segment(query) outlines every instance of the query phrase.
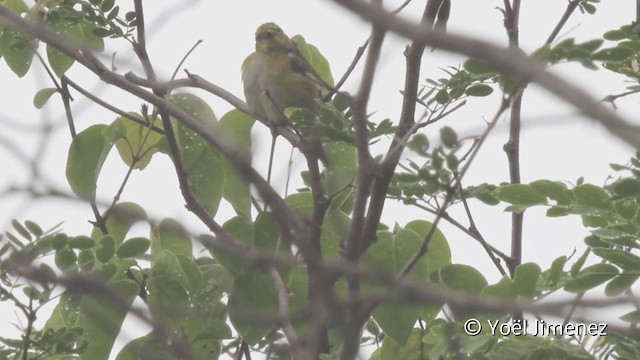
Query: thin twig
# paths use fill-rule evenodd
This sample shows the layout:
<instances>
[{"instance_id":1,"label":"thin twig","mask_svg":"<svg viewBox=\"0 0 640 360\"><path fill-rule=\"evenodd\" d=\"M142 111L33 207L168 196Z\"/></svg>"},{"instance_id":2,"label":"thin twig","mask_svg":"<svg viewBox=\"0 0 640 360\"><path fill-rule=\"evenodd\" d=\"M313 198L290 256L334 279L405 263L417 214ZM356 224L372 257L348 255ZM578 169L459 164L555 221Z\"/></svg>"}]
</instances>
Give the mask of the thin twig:
<instances>
[{"instance_id":1,"label":"thin twig","mask_svg":"<svg viewBox=\"0 0 640 360\"><path fill-rule=\"evenodd\" d=\"M605 97L600 101L605 102L609 102L611 103L614 110L618 109L617 108L617 105L615 103L616 100L620 98L639 93L640 89L635 89L637 90L632 90L625 92L622 93L609 95Z\"/></svg>"},{"instance_id":2,"label":"thin twig","mask_svg":"<svg viewBox=\"0 0 640 360\"><path fill-rule=\"evenodd\" d=\"M61 83L61 87L62 91L61 93L66 115L68 124L71 133L72 139L75 139L76 133L73 116L70 105L71 97L68 90L67 84L63 78ZM108 234L108 230L106 226L106 223L99 210L96 203L95 196L90 199L90 203L91 207L95 220L93 223L95 226L99 228L103 235Z\"/></svg>"},{"instance_id":3,"label":"thin twig","mask_svg":"<svg viewBox=\"0 0 640 360\"><path fill-rule=\"evenodd\" d=\"M293 326L289 317L290 312L288 298L288 291L280 275L274 266L270 266L266 271L270 277L275 287L278 299L279 313L281 320L281 326L291 348L292 359L303 360L304 356L300 340Z\"/></svg>"},{"instance_id":4,"label":"thin twig","mask_svg":"<svg viewBox=\"0 0 640 360\"><path fill-rule=\"evenodd\" d=\"M367 126L367 107L370 96L375 73L380 56L382 45L386 32L374 24L372 28L369 45L369 51L364 66L364 70L358 91L355 97L351 99L351 105L355 135L355 142L358 165L355 189L355 198L351 218L351 223L343 250L343 258L348 261L357 261L361 251L365 226L367 200L371 193L371 185L373 181L373 176L377 167L371 155L368 142L369 138ZM357 354L359 345L359 335L366 316L361 312L359 308L354 306L348 309L344 325L344 337L340 354L340 360L352 359ZM348 292L353 295L359 294L359 280L355 277L347 276ZM382 6L382 0L376 0L372 2L377 8Z\"/></svg>"},{"instance_id":5,"label":"thin twig","mask_svg":"<svg viewBox=\"0 0 640 360\"><path fill-rule=\"evenodd\" d=\"M483 241L478 238L479 234L469 229L449 215L446 211L441 215L442 219L443 219L460 230L473 239L479 242ZM485 241L485 243L493 254L499 257L504 261L507 262L510 260L510 256L502 252L501 251ZM431 209L423 205L416 203L412 205L431 214L435 215L439 214L437 210ZM401 198L392 198L396 200L401 200Z\"/></svg>"},{"instance_id":6,"label":"thin twig","mask_svg":"<svg viewBox=\"0 0 640 360\"><path fill-rule=\"evenodd\" d=\"M390 16L387 11L363 1L341 0L332 0L344 7L349 9L367 20L375 23L395 33L409 38L422 40L428 45L458 53L490 63L499 72L519 77L529 82L535 82L554 95L579 109L586 117L596 120L613 134L635 148L640 147L640 129L629 121L607 108L601 105L582 87L571 84L562 78L549 72L543 64L515 49L506 49L487 42L473 38L435 31L430 31L426 25L417 25L407 20L397 17Z\"/></svg>"},{"instance_id":7,"label":"thin twig","mask_svg":"<svg viewBox=\"0 0 640 360\"><path fill-rule=\"evenodd\" d=\"M580 4L580 0L571 0L568 4L566 9L564 13L559 21L556 25L547 39L545 44L549 45L553 42L572 14L578 6Z\"/></svg>"},{"instance_id":8,"label":"thin twig","mask_svg":"<svg viewBox=\"0 0 640 360\"><path fill-rule=\"evenodd\" d=\"M134 7L136 14L136 20L137 40L133 42L133 48L141 62L144 69L147 77L151 80L155 80L156 77L155 72L149 58L146 48L146 32L145 27L144 14L142 4L142 0L134 0Z\"/></svg>"},{"instance_id":9,"label":"thin twig","mask_svg":"<svg viewBox=\"0 0 640 360\"><path fill-rule=\"evenodd\" d=\"M423 239L421 246L411 259L408 261L398 275L400 277L406 276L428 250L428 245L437 227L437 225L451 202L453 198L453 191L448 191L446 196L437 213L428 232ZM502 114L508 109L509 105L508 100L504 98L498 110L485 130L478 140L476 147L470 155L469 158L463 167L459 172L457 177L454 181L453 189L457 188L459 183L463 178L476 156L479 152L484 142Z\"/></svg>"},{"instance_id":10,"label":"thin twig","mask_svg":"<svg viewBox=\"0 0 640 360\"><path fill-rule=\"evenodd\" d=\"M501 275L506 276L507 274L499 260L496 257L493 251L480 232L476 225L470 210L465 193L460 180L457 177L458 177L457 173L453 173L456 178L457 190L459 194L469 221L469 231L474 234L473 238L477 239L478 241L483 247L490 258L497 268Z\"/></svg>"},{"instance_id":11,"label":"thin twig","mask_svg":"<svg viewBox=\"0 0 640 360\"><path fill-rule=\"evenodd\" d=\"M195 49L198 46L204 41L202 40L198 40L184 56L176 67L170 79L171 81L174 80L179 70L188 57Z\"/></svg>"},{"instance_id":12,"label":"thin twig","mask_svg":"<svg viewBox=\"0 0 640 360\"><path fill-rule=\"evenodd\" d=\"M503 149L507 156L509 168L510 184L518 184L521 182L520 167L520 142L522 98L526 84L522 84L516 93L506 95L511 97L510 119L509 126L509 138ZM511 258L507 265L512 279L515 275L515 268L522 263L522 248L524 216L524 211L512 212L511 216L512 220L511 233ZM513 0L513 6L505 6L504 17L504 26L506 30L510 48L519 48L519 40L520 0ZM515 317L521 319L521 314L516 314ZM505 4L510 2L505 0Z\"/></svg>"},{"instance_id":13,"label":"thin twig","mask_svg":"<svg viewBox=\"0 0 640 360\"><path fill-rule=\"evenodd\" d=\"M63 82L69 85L76 90L89 99L93 102L109 110L122 117L137 123L143 126L148 127L154 131L160 134L164 134L164 130L156 126L146 122L138 118L127 112L112 105L91 93L73 81L65 75L62 79Z\"/></svg>"},{"instance_id":14,"label":"thin twig","mask_svg":"<svg viewBox=\"0 0 640 360\"><path fill-rule=\"evenodd\" d=\"M353 71L363 55L370 42L370 38L368 38L357 50L355 55L352 61L343 75L333 88L328 94L323 97L323 101L328 101L334 93L338 91L344 84ZM406 1L412 1L408 0Z\"/></svg>"},{"instance_id":15,"label":"thin twig","mask_svg":"<svg viewBox=\"0 0 640 360\"><path fill-rule=\"evenodd\" d=\"M32 341L31 337L34 323L36 319L36 314L33 308L33 297L29 294L29 300L28 309L29 311L27 317L27 327L26 327L23 339L22 360L29 360L29 349Z\"/></svg>"}]
</instances>

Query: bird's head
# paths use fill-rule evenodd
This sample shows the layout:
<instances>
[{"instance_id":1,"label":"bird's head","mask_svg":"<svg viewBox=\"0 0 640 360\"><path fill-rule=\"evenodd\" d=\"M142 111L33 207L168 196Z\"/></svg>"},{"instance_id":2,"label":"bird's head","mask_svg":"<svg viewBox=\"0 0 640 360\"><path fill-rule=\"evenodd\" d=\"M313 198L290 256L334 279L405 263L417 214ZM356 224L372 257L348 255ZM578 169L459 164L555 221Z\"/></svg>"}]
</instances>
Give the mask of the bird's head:
<instances>
[{"instance_id":1,"label":"bird's head","mask_svg":"<svg viewBox=\"0 0 640 360\"><path fill-rule=\"evenodd\" d=\"M280 52L289 49L291 46L291 42L289 38L277 24L270 22L262 25L257 29L255 34L256 46L256 51L261 52Z\"/></svg>"}]
</instances>

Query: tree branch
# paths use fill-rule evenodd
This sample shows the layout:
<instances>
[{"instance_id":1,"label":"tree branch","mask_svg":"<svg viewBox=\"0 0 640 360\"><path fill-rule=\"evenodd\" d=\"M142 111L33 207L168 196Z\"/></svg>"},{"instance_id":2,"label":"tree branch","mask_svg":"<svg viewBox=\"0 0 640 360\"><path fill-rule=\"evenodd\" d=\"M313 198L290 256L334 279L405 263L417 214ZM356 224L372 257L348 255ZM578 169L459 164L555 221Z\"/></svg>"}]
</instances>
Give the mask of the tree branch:
<instances>
[{"instance_id":1,"label":"tree branch","mask_svg":"<svg viewBox=\"0 0 640 360\"><path fill-rule=\"evenodd\" d=\"M640 147L640 129L616 113L598 103L590 94L581 88L547 71L543 64L515 49L506 49L478 39L434 31L430 31L426 25L417 25L409 21L396 17L390 16L388 12L360 0L332 0L362 17L400 35L414 39L422 40L428 45L436 47L486 61L499 71L521 78L525 81L537 83L551 93L580 110L584 115L597 121L613 134L635 148Z\"/></svg>"}]
</instances>

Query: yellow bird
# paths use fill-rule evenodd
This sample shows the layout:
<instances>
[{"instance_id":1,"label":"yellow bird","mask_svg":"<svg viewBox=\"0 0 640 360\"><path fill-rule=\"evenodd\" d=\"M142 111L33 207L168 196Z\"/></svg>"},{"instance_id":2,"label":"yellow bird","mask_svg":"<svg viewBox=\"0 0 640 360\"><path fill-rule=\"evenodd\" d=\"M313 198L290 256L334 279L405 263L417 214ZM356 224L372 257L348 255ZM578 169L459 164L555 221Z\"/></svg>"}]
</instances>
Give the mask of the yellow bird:
<instances>
[{"instance_id":1,"label":"yellow bird","mask_svg":"<svg viewBox=\"0 0 640 360\"><path fill-rule=\"evenodd\" d=\"M245 59L242 66L242 76L246 101L251 111L277 124L283 124L288 122L284 115L284 110L289 107L304 108L316 110L318 106L316 100L320 95L320 90L317 84L313 79L314 75L312 70L295 45L276 23L265 23L258 28L255 35L256 45L256 50Z\"/></svg>"},{"instance_id":2,"label":"yellow bird","mask_svg":"<svg viewBox=\"0 0 640 360\"><path fill-rule=\"evenodd\" d=\"M321 95L318 78L312 68L303 57L293 41L286 35L278 25L270 22L262 25L258 28L255 34L256 47L254 52L245 59L242 65L242 76L245 97L249 108L254 114L267 120L274 125L287 125L289 121L284 114L285 108L306 108L315 112L318 108L318 100ZM270 181L274 147L276 137L275 128L272 127L273 140L271 150L267 180Z\"/></svg>"}]
</instances>

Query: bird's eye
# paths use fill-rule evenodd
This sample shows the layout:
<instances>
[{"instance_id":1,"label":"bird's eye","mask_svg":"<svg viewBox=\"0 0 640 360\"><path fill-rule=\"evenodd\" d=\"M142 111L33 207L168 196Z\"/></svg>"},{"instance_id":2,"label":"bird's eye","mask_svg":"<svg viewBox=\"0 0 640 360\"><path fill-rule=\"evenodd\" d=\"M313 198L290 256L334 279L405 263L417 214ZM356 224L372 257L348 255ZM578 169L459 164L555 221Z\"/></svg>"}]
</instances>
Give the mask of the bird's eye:
<instances>
[{"instance_id":1,"label":"bird's eye","mask_svg":"<svg viewBox=\"0 0 640 360\"><path fill-rule=\"evenodd\" d=\"M270 39L276 36L279 32L275 29L269 29L256 35L256 41Z\"/></svg>"}]
</instances>

